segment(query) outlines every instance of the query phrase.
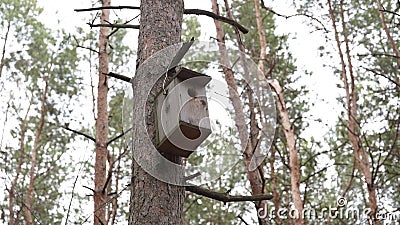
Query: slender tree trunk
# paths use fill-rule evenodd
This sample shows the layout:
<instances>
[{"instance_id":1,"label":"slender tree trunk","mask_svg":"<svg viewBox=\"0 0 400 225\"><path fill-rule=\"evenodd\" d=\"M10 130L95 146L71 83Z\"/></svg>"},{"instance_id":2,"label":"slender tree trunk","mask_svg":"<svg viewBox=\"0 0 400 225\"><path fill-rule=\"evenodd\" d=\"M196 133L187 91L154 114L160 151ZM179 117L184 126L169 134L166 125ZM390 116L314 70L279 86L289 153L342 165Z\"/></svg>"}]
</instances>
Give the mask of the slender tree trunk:
<instances>
[{"instance_id":1,"label":"slender tree trunk","mask_svg":"<svg viewBox=\"0 0 400 225\"><path fill-rule=\"evenodd\" d=\"M217 20L214 20L215 25L217 34L217 41L222 44L218 46L221 54L221 63L223 66L223 71L225 76L225 80L229 88L229 96L234 108L235 116L235 123L238 129L241 146L243 150L244 155L244 159L246 167L250 169L250 163L253 156L253 144L249 136L248 128L246 124L244 110L242 102L238 93L237 86L231 69L227 67L228 65L228 57L225 45L224 34L221 22ZM264 186L265 186L263 174L263 170L261 167L260 169L251 171L248 169L247 174L250 184L253 195L260 194L264 194ZM264 200L260 202L256 202L256 208L257 212L261 209L260 215L264 215L263 214L265 204ZM212 9L215 14L219 15L219 8L216 0L212 0ZM269 224L266 218L263 219L259 218L259 224Z\"/></svg>"},{"instance_id":2,"label":"slender tree trunk","mask_svg":"<svg viewBox=\"0 0 400 225\"><path fill-rule=\"evenodd\" d=\"M294 221L296 225L301 225L305 224L305 222L302 214L303 208L303 202L301 198L300 185L300 169L299 156L298 150L296 146L296 140L292 126L290 121L288 109L287 110L283 91L278 82L275 80L270 84L277 94L277 101L278 109L280 116L280 120L287 143L287 147L289 151L289 158L291 181L291 186L292 200L296 210L297 210L298 214ZM259 64L261 70L265 73L264 69L264 65L266 56L266 49L267 45L266 42L264 29L262 23L259 0L254 0L255 9L256 13L257 29L259 34L261 50ZM270 68L265 75L266 76L270 76L271 68ZM275 196L277 194L275 188Z\"/></svg>"},{"instance_id":3,"label":"slender tree trunk","mask_svg":"<svg viewBox=\"0 0 400 225\"><path fill-rule=\"evenodd\" d=\"M14 198L15 190L22 168L22 166L24 158L25 150L25 137L27 129L26 130L26 126L27 118L33 101L33 97L30 101L28 108L21 125L21 132L20 141L19 156L16 170L16 174L11 184L11 186L9 190L9 215L10 219L8 225L13 225L14 223L14 212L13 208L14 204Z\"/></svg>"},{"instance_id":4,"label":"slender tree trunk","mask_svg":"<svg viewBox=\"0 0 400 225\"><path fill-rule=\"evenodd\" d=\"M271 146L270 166L271 187L273 195L274 210L275 220L277 225L281 225L283 223L282 222L278 213L278 212L280 208L280 196L277 190L276 178L275 171L275 165L276 151L275 146Z\"/></svg>"},{"instance_id":5,"label":"slender tree trunk","mask_svg":"<svg viewBox=\"0 0 400 225\"><path fill-rule=\"evenodd\" d=\"M298 150L296 144L296 140L294 132L289 117L288 110L285 103L283 91L278 82L275 80L269 83L277 94L277 106L280 116L280 121L287 143L287 147L289 151L289 161L290 169L291 185L292 199L294 206L298 213L294 221L296 225L301 225L305 224L305 222L302 214L303 208L303 203L301 198L300 187L300 165L298 155Z\"/></svg>"},{"instance_id":6,"label":"slender tree trunk","mask_svg":"<svg viewBox=\"0 0 400 225\"><path fill-rule=\"evenodd\" d=\"M5 57L6 51L6 47L9 33L11 25L11 23L12 22L8 21L7 29L5 34L3 47L1 60L0 61L0 77L2 76L2 72L3 70Z\"/></svg>"},{"instance_id":7,"label":"slender tree trunk","mask_svg":"<svg viewBox=\"0 0 400 225\"><path fill-rule=\"evenodd\" d=\"M390 33L390 31L387 25L383 10L384 9L382 4L381 0L377 0L378 7L379 11L380 18L383 29L384 30L387 37L389 43L392 49L395 54L397 61L398 68L400 69L400 53L393 38ZM399 81L398 73L395 73L395 80L397 84L400 84L400 79ZM400 91L400 87L398 86L396 86L397 90Z\"/></svg>"},{"instance_id":8,"label":"slender tree trunk","mask_svg":"<svg viewBox=\"0 0 400 225\"><path fill-rule=\"evenodd\" d=\"M388 27L386 21L384 14L384 9L381 0L377 0L378 7L379 11L380 18L383 29L384 30L387 37L389 43L392 49L395 54L397 61L399 69L400 67L400 53L392 36L391 35ZM396 76L397 80L396 80L398 83L398 78Z\"/></svg>"},{"instance_id":9,"label":"slender tree trunk","mask_svg":"<svg viewBox=\"0 0 400 225\"><path fill-rule=\"evenodd\" d=\"M348 66L349 74L347 74L346 66L339 36L337 28L335 16L332 5L330 0L328 0L329 12L334 30L336 42L342 67L342 77L346 94L346 100L348 119L347 129L350 143L353 148L355 163L358 169L363 173L367 187L369 206L371 210L371 218L372 224L376 225L380 224L379 220L374 219L378 210L377 205L376 188L371 171L371 166L367 152L363 146L359 132L357 118L357 94L355 84L355 78L353 72L348 38L346 32L346 25L344 18L343 0L340 1L340 14L342 22L343 35L345 44L347 61L348 61Z\"/></svg>"},{"instance_id":10,"label":"slender tree trunk","mask_svg":"<svg viewBox=\"0 0 400 225\"><path fill-rule=\"evenodd\" d=\"M107 156L108 152L107 148L108 138L108 103L107 99L108 91L108 82L106 74L108 74L109 68L109 53L108 49L109 43L108 35L109 33L109 28L101 26L99 36L99 73L98 88L97 109L96 132L96 143L95 150L96 154L95 158L94 195L94 225L102 225L107 223L106 214L107 208L106 204L107 198L106 175L107 177ZM106 24L109 19L109 9L103 9L100 18L102 24ZM110 0L102 0L102 6L105 7L110 6Z\"/></svg>"},{"instance_id":11,"label":"slender tree trunk","mask_svg":"<svg viewBox=\"0 0 400 225\"><path fill-rule=\"evenodd\" d=\"M165 183L153 177L149 174L133 159L132 169L130 206L129 221L129 225L154 224L168 225L171 224L178 225L183 223L182 217L184 198L185 200L185 188L181 186L177 186ZM137 67L152 55L158 51L170 45L175 44L180 42L184 5L183 0L141 0L141 12L137 63ZM149 87L160 74L153 74L147 71L143 71L136 74L133 85L134 93L133 101L136 106L145 107L146 115L142 115L142 109L134 108L133 116L134 128L133 132L132 155L135 152L149 152L153 147L142 141L146 138L146 129L151 139L155 138L155 124L153 110L153 106L155 95L162 88L152 91L151 95L147 96L148 91L153 87ZM182 164L182 158L164 154L164 156L175 163ZM147 128L141 127L143 122L145 116ZM144 156L141 160L151 160Z\"/></svg>"},{"instance_id":12,"label":"slender tree trunk","mask_svg":"<svg viewBox=\"0 0 400 225\"><path fill-rule=\"evenodd\" d=\"M30 165L31 165L29 172L29 184L26 192L25 199L25 219L27 225L33 225L32 208L33 196L34 192L34 188L36 177L36 169L37 157L38 149L45 121L46 115L46 103L48 87L48 79L46 76L45 81L45 87L43 91L41 102L41 106L40 117L39 125L35 135L34 145L31 151Z\"/></svg>"},{"instance_id":13,"label":"slender tree trunk","mask_svg":"<svg viewBox=\"0 0 400 225\"><path fill-rule=\"evenodd\" d=\"M260 5L259 0L254 0L254 4L256 16L257 28L259 36L260 44L261 47L259 63L259 67L262 72L265 73L264 69L264 65L266 57L266 47L267 49L265 34L264 29L262 23L262 19L260 9Z\"/></svg>"}]
</instances>

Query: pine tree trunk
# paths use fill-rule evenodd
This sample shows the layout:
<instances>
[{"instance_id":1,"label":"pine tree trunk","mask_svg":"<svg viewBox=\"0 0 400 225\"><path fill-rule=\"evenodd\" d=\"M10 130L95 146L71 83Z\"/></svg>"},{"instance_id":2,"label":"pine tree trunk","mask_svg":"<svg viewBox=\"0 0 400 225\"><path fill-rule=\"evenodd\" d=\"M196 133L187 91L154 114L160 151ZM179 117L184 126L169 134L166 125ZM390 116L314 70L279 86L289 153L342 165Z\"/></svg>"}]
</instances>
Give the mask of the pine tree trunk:
<instances>
[{"instance_id":1,"label":"pine tree trunk","mask_svg":"<svg viewBox=\"0 0 400 225\"><path fill-rule=\"evenodd\" d=\"M29 178L29 184L26 192L25 199L25 221L27 225L32 225L34 223L32 213L34 213L32 209L32 205L34 198L34 189L36 177L37 157L40 140L42 136L42 133L46 117L46 103L48 88L48 81L46 76L45 81L45 87L42 95L41 104L40 119L39 123L38 128L35 135L34 145L31 151L30 163Z\"/></svg>"},{"instance_id":2,"label":"pine tree trunk","mask_svg":"<svg viewBox=\"0 0 400 225\"><path fill-rule=\"evenodd\" d=\"M291 188L292 201L295 207L297 215L295 215L294 223L297 225L304 225L305 223L302 213L303 209L303 202L301 198L300 185L300 168L298 148L296 146L296 140L292 125L289 118L289 114L285 101L283 91L278 82L275 80L269 83L275 91L277 95L277 106L280 116L280 122L283 128L284 135L287 142L287 147L289 151L290 166ZM256 15L257 27L259 35L260 46L261 46L260 52L260 56L259 65L266 77L270 78L271 69L267 70L270 72L265 73L264 68L265 60L266 56L267 46L264 29L262 23L259 0L254 0L254 3ZM274 189L274 198L277 198L275 176L274 174L270 174L273 180L272 188ZM274 199L274 203L275 207L279 206L277 203L278 199ZM277 223L279 224L281 222L278 217ZM271 169L273 169L273 165L271 165ZM279 210L276 207L275 210Z\"/></svg>"},{"instance_id":3,"label":"pine tree trunk","mask_svg":"<svg viewBox=\"0 0 400 225\"><path fill-rule=\"evenodd\" d=\"M277 81L273 80L270 84L272 88L273 88L277 95L277 107L279 112L280 118L280 123L281 123L285 138L287 142L286 144L289 151L289 157L291 185L291 189L292 201L294 205L296 211L295 212L294 225L304 225L305 223L303 214L303 202L301 198L300 185L300 166L298 149L296 145L296 140L293 128L289 118L289 112L286 106L283 90Z\"/></svg>"},{"instance_id":4,"label":"pine tree trunk","mask_svg":"<svg viewBox=\"0 0 400 225\"><path fill-rule=\"evenodd\" d=\"M20 144L18 162L16 170L16 175L15 175L10 187L9 192L9 215L10 219L8 223L8 225L13 225L14 223L14 211L13 206L14 208L15 189L18 182L19 176L21 172L23 163L24 163L25 145L25 138L27 130L27 125L26 127L27 122L27 118L31 108L33 101L33 97L30 101L28 108L21 125L21 129Z\"/></svg>"},{"instance_id":5,"label":"pine tree trunk","mask_svg":"<svg viewBox=\"0 0 400 225\"><path fill-rule=\"evenodd\" d=\"M107 100L108 90L108 83L106 74L108 73L109 61L109 54L108 50L109 42L108 38L109 28L105 27L101 27L99 37L99 73L98 88L97 109L96 132L96 142L95 171L94 182L95 186L94 199L94 225L99 225L106 224L106 215L107 187L103 187L106 183L107 148L108 138L108 104ZM110 11L107 9L103 9L101 15L100 20L102 24L109 22L109 15ZM102 0L102 7L110 6L110 0Z\"/></svg>"},{"instance_id":6,"label":"pine tree trunk","mask_svg":"<svg viewBox=\"0 0 400 225\"><path fill-rule=\"evenodd\" d=\"M154 224L167 225L171 224L178 225L183 223L182 216L183 206L185 195L185 188L181 186L177 186L165 183L151 176L133 159L132 166L131 191L129 221L129 225L138 224ZM180 42L184 5L182 0L166 0L162 1L154 0L141 0L141 11L138 52L137 67L152 55L158 51L170 45L175 44ZM134 91L133 99L134 105L133 119L134 127L133 133L132 154L139 151L144 152L149 152L153 147L143 141L146 137L146 129L151 139L154 139L155 133L155 128L153 110L153 105L155 94L151 94L147 100L147 92L151 89L150 85L158 78L159 74L152 73L148 71L137 72L135 76L133 87ZM176 163L182 163L180 157L166 156L167 158ZM141 115L141 110L142 104L145 105L146 115ZM145 117L147 128L142 128L144 116ZM139 160L149 160L146 156ZM155 90L151 93L156 93L160 90Z\"/></svg>"},{"instance_id":7,"label":"pine tree trunk","mask_svg":"<svg viewBox=\"0 0 400 225\"><path fill-rule=\"evenodd\" d=\"M243 104L238 93L238 89L233 73L231 69L226 67L228 64L228 58L227 51L225 46L224 33L221 22L217 20L214 20L215 25L217 34L217 41L223 45L219 45L219 49L221 56L221 64L224 65L223 69L225 81L226 81L229 88L229 97L232 103L234 109L235 117L235 124L238 129L240 143L243 151L245 166L250 169L250 163L252 158L255 153L253 153L253 145L252 141L249 137L248 126L247 128ZM250 183L252 195L263 194L264 190L265 182L264 184L263 170L262 165L260 168L252 171L249 169L246 170L248 179ZM261 211L260 215L263 215L265 211L266 201L260 201L255 203L256 208L257 212ZM219 15L219 9L218 5L217 0L212 0L212 9L215 14ZM267 218L259 218L259 224L264 225L268 224ZM241 49L243 51L243 47L240 43ZM249 111L253 111L252 107ZM227 7L229 5L225 2ZM231 15L230 11L227 12ZM248 97L253 97L251 95Z\"/></svg>"}]
</instances>

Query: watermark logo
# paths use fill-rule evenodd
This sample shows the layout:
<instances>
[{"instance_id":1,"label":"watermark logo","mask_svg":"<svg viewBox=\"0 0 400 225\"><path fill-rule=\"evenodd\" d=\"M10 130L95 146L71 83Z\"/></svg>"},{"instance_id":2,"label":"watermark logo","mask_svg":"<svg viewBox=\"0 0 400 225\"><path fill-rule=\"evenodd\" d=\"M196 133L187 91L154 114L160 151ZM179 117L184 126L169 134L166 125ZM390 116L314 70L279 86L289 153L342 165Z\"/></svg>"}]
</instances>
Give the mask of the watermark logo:
<instances>
[{"instance_id":1,"label":"watermark logo","mask_svg":"<svg viewBox=\"0 0 400 225\"><path fill-rule=\"evenodd\" d=\"M349 205L347 199L343 197L339 197L336 202L336 205L317 209L310 207L305 208L301 211L295 208L293 203L291 203L289 208L282 208L276 209L265 202L264 207L259 208L257 212L258 217L262 219L268 218L272 219L278 217L282 220L303 218L310 221L321 220L326 220L339 219L343 221L350 221L354 222L359 221L359 222L371 220L376 220L388 222L395 222L400 220L400 212L389 212L384 209L379 210L374 217L372 214L372 210L369 208L365 208L353 207Z\"/></svg>"}]
</instances>

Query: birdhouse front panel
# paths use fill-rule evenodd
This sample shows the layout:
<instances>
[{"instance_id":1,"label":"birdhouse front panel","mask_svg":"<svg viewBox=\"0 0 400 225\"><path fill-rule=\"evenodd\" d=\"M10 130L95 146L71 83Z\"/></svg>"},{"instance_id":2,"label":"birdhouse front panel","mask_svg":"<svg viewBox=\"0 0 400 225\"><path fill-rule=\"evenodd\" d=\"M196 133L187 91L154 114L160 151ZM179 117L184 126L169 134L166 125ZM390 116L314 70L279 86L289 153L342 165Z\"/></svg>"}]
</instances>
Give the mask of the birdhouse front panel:
<instances>
[{"instance_id":1,"label":"birdhouse front panel","mask_svg":"<svg viewBox=\"0 0 400 225\"><path fill-rule=\"evenodd\" d=\"M176 72L171 82L166 87L157 97L156 104L157 138L157 149L162 152L166 152L172 154L187 157L211 134L211 129L208 110L208 105L205 88L207 84L211 79L210 77L184 68L180 68Z\"/></svg>"}]
</instances>

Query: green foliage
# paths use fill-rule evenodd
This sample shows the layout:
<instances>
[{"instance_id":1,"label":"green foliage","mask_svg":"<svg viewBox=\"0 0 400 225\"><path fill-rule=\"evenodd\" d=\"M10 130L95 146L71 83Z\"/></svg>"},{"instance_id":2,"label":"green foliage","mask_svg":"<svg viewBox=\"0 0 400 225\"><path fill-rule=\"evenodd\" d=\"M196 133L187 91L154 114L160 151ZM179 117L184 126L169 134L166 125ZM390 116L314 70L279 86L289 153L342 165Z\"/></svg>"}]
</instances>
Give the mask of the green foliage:
<instances>
[{"instance_id":1,"label":"green foliage","mask_svg":"<svg viewBox=\"0 0 400 225\"><path fill-rule=\"evenodd\" d=\"M193 37L196 39L194 40L198 40L201 34L200 25L200 24L198 21L196 16L192 16L188 17L185 17L183 21L182 36L182 41L184 42L188 41Z\"/></svg>"},{"instance_id":2,"label":"green foliage","mask_svg":"<svg viewBox=\"0 0 400 225\"><path fill-rule=\"evenodd\" d=\"M70 161L66 160L70 136L60 126L68 117L67 106L72 97L78 94L76 83L80 80L75 74L78 63L76 48L71 44L69 36L65 32L48 29L35 18L43 11L36 6L36 1L5 1L1 8L0 13L5 20L2 20L2 30L6 29L3 24L10 23L13 27L9 39L18 41L8 45L3 74L8 85L2 93L3 97L9 96L10 100L12 118L9 120L16 120L17 123L11 123L4 129L10 129L11 135L15 138L13 142L7 143L6 150L11 154L0 155L1 160L5 162L0 164L0 169L5 171L7 175L6 186L9 187L16 174L16 169L18 165L20 136L24 131L20 129L25 125L24 159L22 163L22 170L15 191L15 198L14 209L17 220L21 220L26 207L24 207L24 197L29 181L30 156L39 124L41 103L44 87L44 80L47 79L49 87L45 105L46 111L45 122L39 144L32 206L31 211L37 223L46 224L55 224L61 222L64 216L62 197L66 194L66 190L61 188L67 180L67 175L75 170ZM8 209L8 201L1 201L1 208ZM24 119L28 104L30 109L28 117ZM2 218L7 221L8 213ZM7 193L4 200L8 199Z\"/></svg>"},{"instance_id":3,"label":"green foliage","mask_svg":"<svg viewBox=\"0 0 400 225\"><path fill-rule=\"evenodd\" d=\"M359 131L361 138L361 145L366 149L371 165L371 171L374 175L374 184L377 188L379 210L388 210L399 202L399 194L398 183L400 178L398 173L393 172L399 169L398 165L399 157L392 149L399 149L398 128L400 123L398 119L399 112L400 92L394 81L398 78L399 65L382 26L379 14L377 1L356 1L343 1L344 14L346 26L346 33L343 33L340 15L340 1L332 1L339 33L342 41L344 35L348 35L357 94L357 118ZM335 163L336 176L333 184L337 190L333 192L338 196L348 185L352 172L354 157L353 149L349 142L347 130L347 115L344 96L340 96L337 101L344 107L338 119L338 123L331 131L327 140L331 148L329 156ZM361 208L368 207L366 188L362 173L356 167L355 176L352 185L347 195L347 199L352 200L351 204ZM299 12L311 13L316 9L327 14L328 9L324 1L303 1ZM398 22L395 15L390 13L384 13L391 34L398 48L400 47ZM393 1L383 2L385 10L398 12L398 3ZM332 49L323 48L319 49L337 60L338 58L337 47L332 53ZM340 76L341 69L340 62L331 60L331 66L335 69L335 73ZM327 20L328 26L332 27L331 21ZM333 224L340 224L341 222L335 220ZM346 221L346 223L355 223L358 221ZM325 15L316 14L321 18ZM342 44L342 49L346 48Z\"/></svg>"}]
</instances>

